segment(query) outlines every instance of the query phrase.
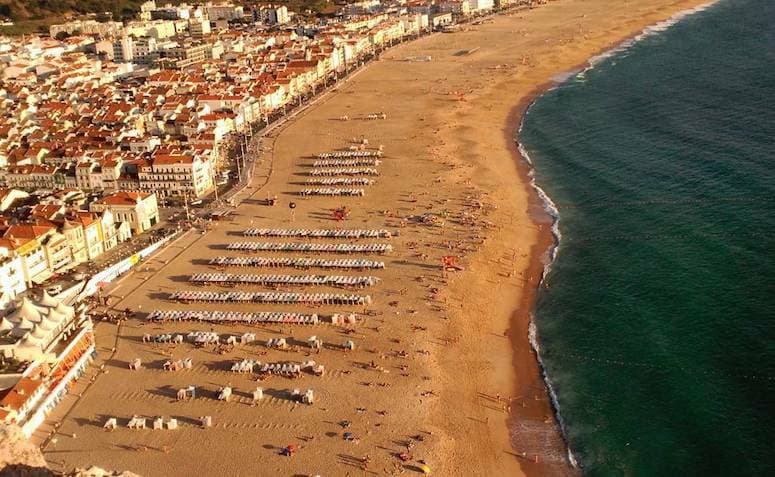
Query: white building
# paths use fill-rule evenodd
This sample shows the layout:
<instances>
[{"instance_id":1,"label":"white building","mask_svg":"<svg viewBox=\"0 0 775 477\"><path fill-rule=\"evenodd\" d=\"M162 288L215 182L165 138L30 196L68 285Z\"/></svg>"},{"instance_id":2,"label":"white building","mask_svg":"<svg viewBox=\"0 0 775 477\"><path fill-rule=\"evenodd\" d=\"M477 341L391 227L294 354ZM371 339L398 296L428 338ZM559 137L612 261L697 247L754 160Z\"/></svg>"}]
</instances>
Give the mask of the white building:
<instances>
[{"instance_id":1,"label":"white building","mask_svg":"<svg viewBox=\"0 0 775 477\"><path fill-rule=\"evenodd\" d=\"M192 36L203 36L211 34L211 28L209 19L205 18L196 18L189 20L189 31Z\"/></svg>"},{"instance_id":2,"label":"white building","mask_svg":"<svg viewBox=\"0 0 775 477\"><path fill-rule=\"evenodd\" d=\"M155 37L143 37L137 38L130 36L123 36L113 41L113 61L117 63L126 63L149 64L153 62L158 56L158 49Z\"/></svg>"},{"instance_id":3,"label":"white building","mask_svg":"<svg viewBox=\"0 0 775 477\"><path fill-rule=\"evenodd\" d=\"M113 220L116 222L127 222L135 235L142 233L149 229L159 221L158 207L155 193L149 192L138 192L120 191L104 197L96 201L90 205L91 212L101 212L107 210L113 213Z\"/></svg>"},{"instance_id":4,"label":"white building","mask_svg":"<svg viewBox=\"0 0 775 477\"><path fill-rule=\"evenodd\" d=\"M49 33L52 38L63 32L70 35L80 34L81 35L98 35L102 37L116 36L122 32L124 25L120 22L98 22L94 20L75 20L64 24L52 25L49 28Z\"/></svg>"},{"instance_id":5,"label":"white building","mask_svg":"<svg viewBox=\"0 0 775 477\"><path fill-rule=\"evenodd\" d=\"M27 289L27 285L24 276L22 257L5 248L0 248L0 309L3 309L19 295Z\"/></svg>"},{"instance_id":6,"label":"white building","mask_svg":"<svg viewBox=\"0 0 775 477\"><path fill-rule=\"evenodd\" d=\"M142 37L134 40L132 54L134 59L132 63L143 64L151 64L158 56L158 51L156 38L152 37Z\"/></svg>"},{"instance_id":7,"label":"white building","mask_svg":"<svg viewBox=\"0 0 775 477\"><path fill-rule=\"evenodd\" d=\"M471 12L471 8L469 0L443 0L437 4L438 10L442 13L451 13L455 16L468 16Z\"/></svg>"},{"instance_id":8,"label":"white building","mask_svg":"<svg viewBox=\"0 0 775 477\"><path fill-rule=\"evenodd\" d=\"M43 245L42 241L55 231L54 227L21 224L9 227L0 241L0 249L5 249L7 255L13 252L21 258L23 276L28 287L33 284L41 284L52 275L46 251Z\"/></svg>"},{"instance_id":9,"label":"white building","mask_svg":"<svg viewBox=\"0 0 775 477\"><path fill-rule=\"evenodd\" d=\"M132 36L123 36L113 41L113 61L119 63L125 63L132 62L134 58L133 53L133 47L134 41Z\"/></svg>"},{"instance_id":10,"label":"white building","mask_svg":"<svg viewBox=\"0 0 775 477\"><path fill-rule=\"evenodd\" d=\"M58 169L52 166L42 165L23 165L21 166L10 167L5 170L4 177L6 186L12 188L18 188L26 190L49 189L53 189L57 188L57 175Z\"/></svg>"},{"instance_id":11,"label":"white building","mask_svg":"<svg viewBox=\"0 0 775 477\"><path fill-rule=\"evenodd\" d=\"M141 21L147 21L151 20L152 16L152 12L157 9L156 5L155 0L150 0L141 4L139 17Z\"/></svg>"},{"instance_id":12,"label":"white building","mask_svg":"<svg viewBox=\"0 0 775 477\"><path fill-rule=\"evenodd\" d=\"M278 6L264 6L259 9L255 19L270 25L280 25L287 24L290 20L290 16L287 7L283 5Z\"/></svg>"},{"instance_id":13,"label":"white building","mask_svg":"<svg viewBox=\"0 0 775 477\"><path fill-rule=\"evenodd\" d=\"M207 18L214 21L217 20L236 20L242 18L244 14L243 7L241 6L236 6L228 4L222 4L220 5L206 5L204 8Z\"/></svg>"},{"instance_id":14,"label":"white building","mask_svg":"<svg viewBox=\"0 0 775 477\"><path fill-rule=\"evenodd\" d=\"M494 0L468 0L470 5L470 9L472 13L485 13L493 10L494 6Z\"/></svg>"},{"instance_id":15,"label":"white building","mask_svg":"<svg viewBox=\"0 0 775 477\"><path fill-rule=\"evenodd\" d=\"M154 157L150 163L139 167L138 175L141 190L155 193L162 197L172 196L177 197L200 198L210 193L214 186L214 168L212 160L208 157L196 155L180 154L161 154Z\"/></svg>"},{"instance_id":16,"label":"white building","mask_svg":"<svg viewBox=\"0 0 775 477\"><path fill-rule=\"evenodd\" d=\"M24 191L16 189L0 189L0 212L4 212L19 202L24 200L28 198L29 194Z\"/></svg>"}]
</instances>

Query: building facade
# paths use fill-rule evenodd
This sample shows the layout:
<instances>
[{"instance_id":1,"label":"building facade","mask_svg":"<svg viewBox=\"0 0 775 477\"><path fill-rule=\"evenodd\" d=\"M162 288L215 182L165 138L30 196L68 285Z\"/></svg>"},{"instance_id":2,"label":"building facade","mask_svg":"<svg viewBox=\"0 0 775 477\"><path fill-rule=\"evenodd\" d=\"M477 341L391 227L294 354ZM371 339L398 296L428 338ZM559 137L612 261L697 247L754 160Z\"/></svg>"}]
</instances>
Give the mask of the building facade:
<instances>
[{"instance_id":1,"label":"building facade","mask_svg":"<svg viewBox=\"0 0 775 477\"><path fill-rule=\"evenodd\" d=\"M140 188L145 192L154 192L162 197L185 197L189 199L200 198L212 192L214 185L214 165L212 160L208 157L184 154L167 154L155 156L150 163L139 167Z\"/></svg>"},{"instance_id":2,"label":"building facade","mask_svg":"<svg viewBox=\"0 0 775 477\"><path fill-rule=\"evenodd\" d=\"M159 220L159 212L155 193L149 192L136 192L120 191L104 197L96 201L90 205L90 210L94 212L99 212L110 211L115 222L127 222L134 235L138 235L148 230L156 224Z\"/></svg>"}]
</instances>

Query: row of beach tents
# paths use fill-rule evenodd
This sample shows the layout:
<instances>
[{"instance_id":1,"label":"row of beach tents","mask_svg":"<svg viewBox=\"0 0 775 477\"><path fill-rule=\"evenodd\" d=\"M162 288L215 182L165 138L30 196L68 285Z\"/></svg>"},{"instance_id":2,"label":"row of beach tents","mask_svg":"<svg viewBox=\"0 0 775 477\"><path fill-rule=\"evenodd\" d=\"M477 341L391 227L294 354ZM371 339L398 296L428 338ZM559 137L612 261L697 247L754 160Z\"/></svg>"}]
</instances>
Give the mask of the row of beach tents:
<instances>
[{"instance_id":1,"label":"row of beach tents","mask_svg":"<svg viewBox=\"0 0 775 477\"><path fill-rule=\"evenodd\" d=\"M303 269L314 268L353 269L385 269L385 263L381 261L377 261L361 259L335 259L331 260L327 259L303 258L275 257L235 257L219 256L210 260L210 265L218 267L224 267L228 266L239 267L264 267L268 268L285 267L299 268Z\"/></svg>"},{"instance_id":2,"label":"row of beach tents","mask_svg":"<svg viewBox=\"0 0 775 477\"><path fill-rule=\"evenodd\" d=\"M217 284L221 283L236 284L284 285L331 286L356 287L367 287L375 285L379 282L379 278L371 276L327 275L273 275L239 274L212 272L210 273L200 273L191 275L188 282L206 284Z\"/></svg>"},{"instance_id":3,"label":"row of beach tents","mask_svg":"<svg viewBox=\"0 0 775 477\"><path fill-rule=\"evenodd\" d=\"M319 319L317 314L306 314L294 312L247 312L225 311L165 310L153 310L146 318L151 321L198 321L214 323L276 323L299 324L319 324Z\"/></svg>"},{"instance_id":4,"label":"row of beach tents","mask_svg":"<svg viewBox=\"0 0 775 477\"><path fill-rule=\"evenodd\" d=\"M392 235L388 230L382 229L284 229L262 228L252 228L244 231L243 235L247 237L292 237L315 238L344 238L348 239L361 238L388 238Z\"/></svg>"},{"instance_id":5,"label":"row of beach tents","mask_svg":"<svg viewBox=\"0 0 775 477\"><path fill-rule=\"evenodd\" d=\"M237 302L260 303L289 304L343 305L369 305L372 301L369 295L321 293L273 292L245 292L241 291L225 292L190 290L186 290L171 293L169 297L172 301L189 302L208 302L212 303L221 302Z\"/></svg>"},{"instance_id":6,"label":"row of beach tents","mask_svg":"<svg viewBox=\"0 0 775 477\"><path fill-rule=\"evenodd\" d=\"M311 253L317 252L320 253L338 253L342 254L349 253L387 253L393 250L392 245L376 243L368 244L352 244L342 243L338 244L318 243L309 243L245 242L234 242L227 244L227 250L250 251L302 252Z\"/></svg>"}]
</instances>

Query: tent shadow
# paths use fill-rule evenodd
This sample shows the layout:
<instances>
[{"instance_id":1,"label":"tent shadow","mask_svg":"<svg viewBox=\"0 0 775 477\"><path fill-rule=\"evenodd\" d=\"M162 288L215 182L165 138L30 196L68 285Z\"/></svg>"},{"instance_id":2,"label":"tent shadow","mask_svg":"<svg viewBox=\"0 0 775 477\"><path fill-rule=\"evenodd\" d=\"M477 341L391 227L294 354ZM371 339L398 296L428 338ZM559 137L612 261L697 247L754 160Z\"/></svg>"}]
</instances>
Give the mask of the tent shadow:
<instances>
[{"instance_id":1,"label":"tent shadow","mask_svg":"<svg viewBox=\"0 0 775 477\"><path fill-rule=\"evenodd\" d=\"M177 420L179 424L186 424L197 427L201 427L202 423L199 419L188 416L170 416L173 418Z\"/></svg>"}]
</instances>

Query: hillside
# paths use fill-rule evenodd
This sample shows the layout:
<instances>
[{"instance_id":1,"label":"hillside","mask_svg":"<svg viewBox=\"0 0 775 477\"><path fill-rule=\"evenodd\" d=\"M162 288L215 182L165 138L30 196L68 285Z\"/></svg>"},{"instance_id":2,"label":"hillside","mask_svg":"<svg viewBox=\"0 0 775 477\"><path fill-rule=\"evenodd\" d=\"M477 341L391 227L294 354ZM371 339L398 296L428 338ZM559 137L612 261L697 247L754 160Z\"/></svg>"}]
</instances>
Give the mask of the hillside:
<instances>
[{"instance_id":1,"label":"hillside","mask_svg":"<svg viewBox=\"0 0 775 477\"><path fill-rule=\"evenodd\" d=\"M117 18L134 15L143 0L0 0L0 17L8 17L14 21L41 20L53 17L60 17L70 14L80 14L110 12Z\"/></svg>"}]
</instances>

